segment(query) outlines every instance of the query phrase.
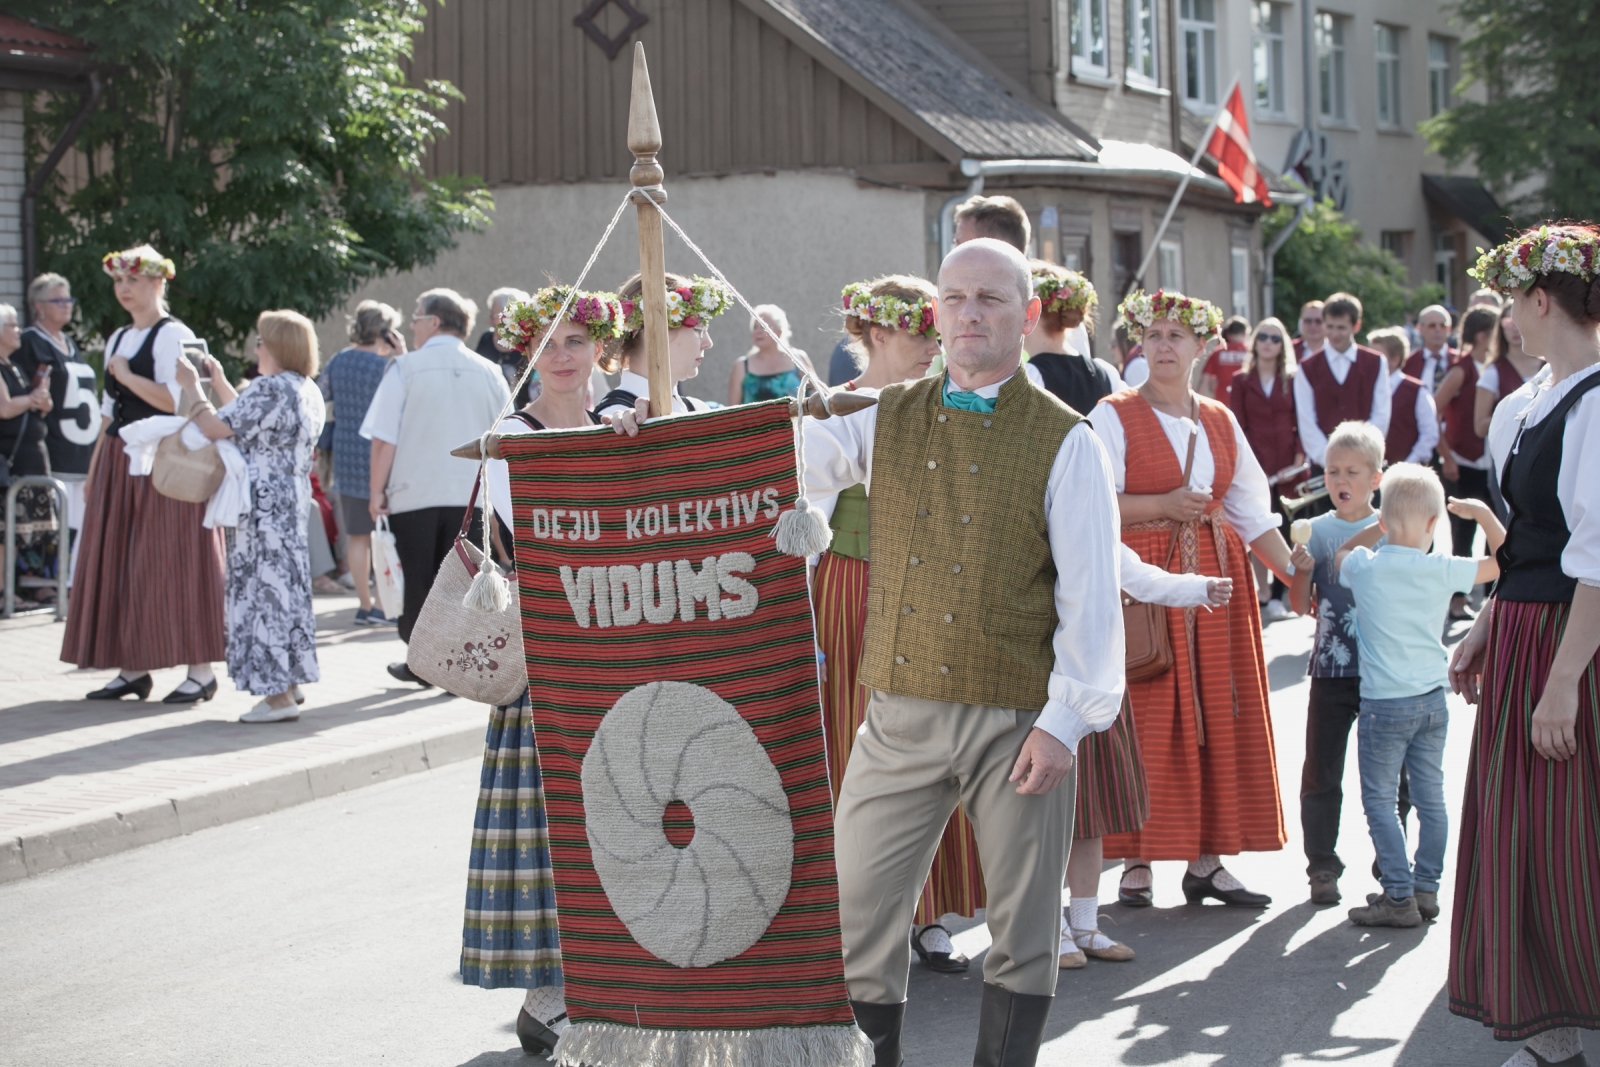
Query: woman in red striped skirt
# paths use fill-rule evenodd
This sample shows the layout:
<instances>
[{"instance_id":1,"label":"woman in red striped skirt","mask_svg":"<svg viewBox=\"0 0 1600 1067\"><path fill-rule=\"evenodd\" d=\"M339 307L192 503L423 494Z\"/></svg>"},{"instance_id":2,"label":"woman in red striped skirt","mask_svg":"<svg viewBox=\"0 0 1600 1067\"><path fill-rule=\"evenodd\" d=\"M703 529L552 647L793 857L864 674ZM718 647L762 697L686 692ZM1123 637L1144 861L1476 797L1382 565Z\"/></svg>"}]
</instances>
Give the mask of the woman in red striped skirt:
<instances>
[{"instance_id":1,"label":"woman in red striped skirt","mask_svg":"<svg viewBox=\"0 0 1600 1067\"><path fill-rule=\"evenodd\" d=\"M1509 294L1525 351L1545 356L1552 373L1518 415L1518 429L1500 474L1510 518L1494 598L1453 654L1451 685L1479 707L1462 811L1449 978L1450 1011L1490 1026L1498 1040L1527 1040L1506 1067L1583 1067L1580 1028L1600 1028L1600 657L1600 478L1594 477L1600 439L1600 228L1586 225L1540 228L1484 255L1473 272L1484 283Z\"/></svg>"},{"instance_id":2,"label":"woman in red striped skirt","mask_svg":"<svg viewBox=\"0 0 1600 1067\"><path fill-rule=\"evenodd\" d=\"M868 580L869 513L866 486L857 485L839 494L831 504L832 547L821 555L816 571L814 597L819 649L822 655L822 707L831 783L836 802L853 740L864 718L868 695L857 679L864 637ZM865 361L865 370L842 388L875 392L889 384L923 377L941 350L933 317L934 288L924 278L894 275L846 286L843 295L845 322L857 358ZM946 929L937 922L945 913L970 917L984 905L984 888L975 837L965 814L958 808L947 826L914 917L913 946L926 966L945 972L966 971L969 961L955 953Z\"/></svg>"},{"instance_id":3,"label":"woman in red striped skirt","mask_svg":"<svg viewBox=\"0 0 1600 1067\"><path fill-rule=\"evenodd\" d=\"M131 315L132 324L115 332L106 347L106 395L102 408L102 427L85 488L86 511L75 555L76 568L61 659L86 669L119 668L118 676L87 699L147 698L151 690L151 670L188 664L188 678L163 699L165 703L184 704L213 698L217 687L211 663L224 657L223 532L203 527L205 504L179 502L157 492L146 475L134 473L118 435L122 427L139 419L173 414L180 394L175 374L183 343L195 334L166 313L165 284L174 274L173 264L147 245L105 256L103 266L114 282L117 300Z\"/></svg>"}]
</instances>

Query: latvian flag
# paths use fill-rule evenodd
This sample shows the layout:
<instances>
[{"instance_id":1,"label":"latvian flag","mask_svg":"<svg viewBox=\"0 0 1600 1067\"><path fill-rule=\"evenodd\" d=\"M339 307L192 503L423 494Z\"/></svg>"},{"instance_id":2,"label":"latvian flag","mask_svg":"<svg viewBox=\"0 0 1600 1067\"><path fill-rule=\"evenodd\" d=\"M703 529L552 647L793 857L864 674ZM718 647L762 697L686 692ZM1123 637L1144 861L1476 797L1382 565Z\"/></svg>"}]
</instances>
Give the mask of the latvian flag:
<instances>
[{"instance_id":1,"label":"latvian flag","mask_svg":"<svg viewBox=\"0 0 1600 1067\"><path fill-rule=\"evenodd\" d=\"M1265 206L1272 204L1266 179L1258 168L1256 159L1250 144L1247 114L1239 83L1235 82L1232 90L1217 116L1214 131L1205 151L1217 162L1219 175L1235 193L1236 202L1245 203L1259 202Z\"/></svg>"}]
</instances>

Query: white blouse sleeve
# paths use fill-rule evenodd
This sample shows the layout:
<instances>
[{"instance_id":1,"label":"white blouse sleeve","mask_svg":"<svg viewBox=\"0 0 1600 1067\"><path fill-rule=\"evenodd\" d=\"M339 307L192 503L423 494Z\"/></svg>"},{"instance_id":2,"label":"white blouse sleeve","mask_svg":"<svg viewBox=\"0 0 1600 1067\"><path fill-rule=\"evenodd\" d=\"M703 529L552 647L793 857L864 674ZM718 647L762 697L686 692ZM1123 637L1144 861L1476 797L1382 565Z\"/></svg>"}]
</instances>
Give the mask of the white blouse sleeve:
<instances>
[{"instance_id":1,"label":"white blouse sleeve","mask_svg":"<svg viewBox=\"0 0 1600 1067\"><path fill-rule=\"evenodd\" d=\"M174 411L178 408L181 395L181 387L176 380L176 366L182 354L182 343L197 337L190 328L178 321L169 322L158 334L153 349L153 380L166 386L173 399Z\"/></svg>"},{"instance_id":2,"label":"white blouse sleeve","mask_svg":"<svg viewBox=\"0 0 1600 1067\"><path fill-rule=\"evenodd\" d=\"M1125 493L1126 475L1126 441L1125 432L1115 407L1102 400L1090 413L1089 418L1093 430L1104 446L1111 465L1115 490L1118 494Z\"/></svg>"},{"instance_id":3,"label":"white blouse sleeve","mask_svg":"<svg viewBox=\"0 0 1600 1067\"><path fill-rule=\"evenodd\" d=\"M1234 436L1236 459L1232 481L1223 498L1223 512L1228 522L1247 544L1280 525L1280 518L1271 509L1271 491L1267 478L1234 415L1229 409L1227 416Z\"/></svg>"},{"instance_id":4,"label":"white blouse sleeve","mask_svg":"<svg viewBox=\"0 0 1600 1067\"><path fill-rule=\"evenodd\" d=\"M488 499L496 513L508 528L514 529L512 504L509 489L509 467L505 460L489 459L487 463L486 478ZM506 418L498 424L495 431L503 435L527 434L532 432L528 424L519 419Z\"/></svg>"},{"instance_id":5,"label":"white blouse sleeve","mask_svg":"<svg viewBox=\"0 0 1600 1067\"><path fill-rule=\"evenodd\" d=\"M1213 577L1196 574L1174 574L1140 559L1136 553L1125 544L1119 544L1121 590L1138 601L1177 608L1196 607L1209 602L1208 586Z\"/></svg>"},{"instance_id":6,"label":"white blouse sleeve","mask_svg":"<svg viewBox=\"0 0 1600 1067\"><path fill-rule=\"evenodd\" d=\"M1495 395L1499 393L1499 380L1498 367L1492 363L1480 370L1477 381L1477 388Z\"/></svg>"},{"instance_id":7,"label":"white blouse sleeve","mask_svg":"<svg viewBox=\"0 0 1600 1067\"><path fill-rule=\"evenodd\" d=\"M1600 462L1600 390L1594 390L1583 397L1569 413L1563 433L1563 456L1557 482L1557 493L1571 535L1561 558L1563 572L1588 586L1600 588L1600 479L1593 475ZM1587 473L1580 478L1580 470Z\"/></svg>"}]
</instances>

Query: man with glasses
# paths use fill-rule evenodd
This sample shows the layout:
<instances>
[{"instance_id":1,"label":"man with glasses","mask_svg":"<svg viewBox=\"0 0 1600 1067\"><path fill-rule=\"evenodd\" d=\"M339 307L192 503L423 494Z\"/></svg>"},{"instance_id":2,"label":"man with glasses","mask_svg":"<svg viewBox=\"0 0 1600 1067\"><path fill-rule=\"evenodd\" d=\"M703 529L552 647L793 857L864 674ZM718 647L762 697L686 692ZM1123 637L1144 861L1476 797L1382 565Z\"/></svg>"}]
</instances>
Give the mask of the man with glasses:
<instances>
[{"instance_id":1,"label":"man with glasses","mask_svg":"<svg viewBox=\"0 0 1600 1067\"><path fill-rule=\"evenodd\" d=\"M377 389L359 432L371 442L369 511L374 519L387 515L405 577L404 608L398 620L399 635L407 642L439 568L458 534L478 473L479 463L450 456L451 449L492 429L511 392L498 366L469 349L463 339L470 334L477 308L471 300L452 290L440 288L421 293L411 320L414 350L395 358ZM402 662L388 665L389 674L398 680L427 685Z\"/></svg>"},{"instance_id":2,"label":"man with glasses","mask_svg":"<svg viewBox=\"0 0 1600 1067\"><path fill-rule=\"evenodd\" d=\"M1301 362L1308 356L1321 350L1325 341L1323 314L1324 302L1320 300L1313 300L1305 303L1302 308L1299 320L1299 334L1294 343L1296 359Z\"/></svg>"}]
</instances>

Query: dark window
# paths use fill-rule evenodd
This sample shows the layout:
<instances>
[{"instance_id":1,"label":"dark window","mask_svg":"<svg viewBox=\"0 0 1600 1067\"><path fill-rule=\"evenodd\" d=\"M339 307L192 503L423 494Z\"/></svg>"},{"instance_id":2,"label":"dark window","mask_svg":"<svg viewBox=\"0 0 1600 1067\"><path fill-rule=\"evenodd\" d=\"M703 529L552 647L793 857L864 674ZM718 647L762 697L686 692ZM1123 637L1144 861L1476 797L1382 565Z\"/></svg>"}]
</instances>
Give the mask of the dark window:
<instances>
[{"instance_id":1,"label":"dark window","mask_svg":"<svg viewBox=\"0 0 1600 1067\"><path fill-rule=\"evenodd\" d=\"M1134 281L1134 272L1138 270L1142 254L1142 235L1137 232L1118 232L1113 234L1113 260L1115 283L1115 292L1113 296L1113 303L1119 303Z\"/></svg>"}]
</instances>

